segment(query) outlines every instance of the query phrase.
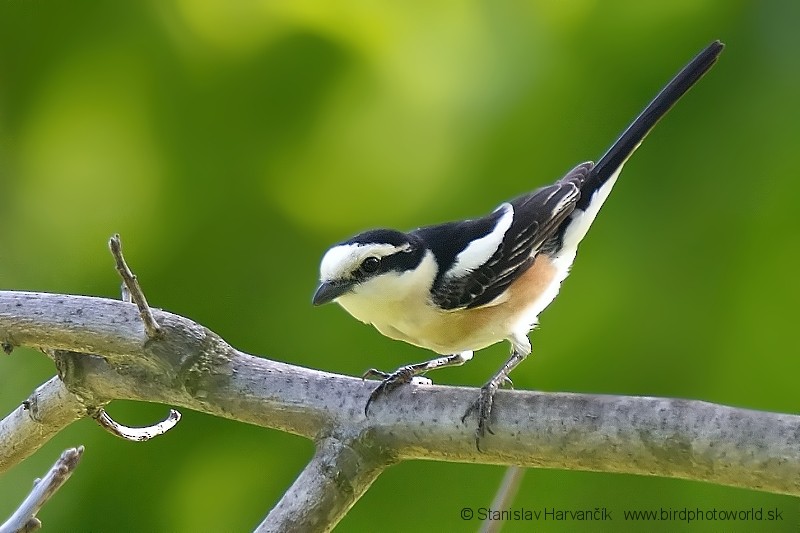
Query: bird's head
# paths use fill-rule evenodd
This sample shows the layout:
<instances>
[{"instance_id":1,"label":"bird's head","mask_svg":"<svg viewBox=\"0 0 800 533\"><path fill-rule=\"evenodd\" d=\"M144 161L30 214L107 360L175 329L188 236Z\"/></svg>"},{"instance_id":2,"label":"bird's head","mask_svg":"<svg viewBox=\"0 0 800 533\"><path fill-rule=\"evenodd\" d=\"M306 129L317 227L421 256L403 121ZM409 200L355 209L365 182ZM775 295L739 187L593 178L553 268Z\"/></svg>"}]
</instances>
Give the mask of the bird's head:
<instances>
[{"instance_id":1,"label":"bird's head","mask_svg":"<svg viewBox=\"0 0 800 533\"><path fill-rule=\"evenodd\" d=\"M319 305L354 295L383 298L388 296L393 290L397 280L418 267L424 255L424 248L419 238L402 232L386 229L378 229L361 233L330 248L323 257L320 267L320 284L315 293L312 301L314 305Z\"/></svg>"}]
</instances>

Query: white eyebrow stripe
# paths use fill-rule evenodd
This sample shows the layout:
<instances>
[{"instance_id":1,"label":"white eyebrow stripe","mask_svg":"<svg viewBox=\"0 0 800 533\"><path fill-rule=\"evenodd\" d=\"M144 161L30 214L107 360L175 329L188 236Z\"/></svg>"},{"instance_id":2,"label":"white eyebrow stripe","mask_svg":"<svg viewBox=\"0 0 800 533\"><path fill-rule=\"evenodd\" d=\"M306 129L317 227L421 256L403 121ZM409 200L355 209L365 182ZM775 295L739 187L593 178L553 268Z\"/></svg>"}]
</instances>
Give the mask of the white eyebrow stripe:
<instances>
[{"instance_id":1,"label":"white eyebrow stripe","mask_svg":"<svg viewBox=\"0 0 800 533\"><path fill-rule=\"evenodd\" d=\"M457 256L453 265L446 274L446 277L459 277L468 274L486 263L498 249L502 242L513 221L514 213L513 206L508 203L504 203L494 211L504 210L503 214L496 224L493 230L487 235L472 242L462 251Z\"/></svg>"},{"instance_id":2,"label":"white eyebrow stripe","mask_svg":"<svg viewBox=\"0 0 800 533\"><path fill-rule=\"evenodd\" d=\"M360 263L366 256L371 255L378 257L383 257L408 248L408 244L399 247L389 244L370 244L352 243L347 244L338 245L328 250L321 261L320 272L320 277L321 281L329 281L334 279L338 279L351 273Z\"/></svg>"}]
</instances>

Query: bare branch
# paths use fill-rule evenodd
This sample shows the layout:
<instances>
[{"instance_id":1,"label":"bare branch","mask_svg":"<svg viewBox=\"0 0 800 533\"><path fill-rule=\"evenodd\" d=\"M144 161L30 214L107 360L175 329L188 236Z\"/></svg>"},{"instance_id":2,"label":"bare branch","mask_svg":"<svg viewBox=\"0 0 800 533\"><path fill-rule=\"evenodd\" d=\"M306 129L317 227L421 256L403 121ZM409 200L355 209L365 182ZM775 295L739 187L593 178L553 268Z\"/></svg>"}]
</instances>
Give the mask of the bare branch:
<instances>
[{"instance_id":1,"label":"bare branch","mask_svg":"<svg viewBox=\"0 0 800 533\"><path fill-rule=\"evenodd\" d=\"M0 341L54 350L59 374L70 391L88 405L99 406L116 398L164 403L298 434L322 442L332 438L342 456L318 459L317 465L344 461L348 454L357 462L362 460L362 449L381 450L375 461L423 459L640 474L696 480L800 496L800 416L747 410L688 400L499 390L495 399L493 435L486 437L482 454L474 446L474 420L459 420L478 392L473 388L408 385L371 404L369 419L362 412L374 384L358 379L326 373L250 356L232 348L213 332L183 317L153 309L164 335L149 340L144 336L136 309L120 301L76 296L0 291ZM353 490L356 498L380 468L366 460L363 468L343 469L333 485L339 491ZM344 494L309 499L303 514L339 517L354 501ZM318 466L313 466L302 475L308 478ZM282 503L284 509L298 509L287 502Z\"/></svg>"},{"instance_id":2,"label":"bare branch","mask_svg":"<svg viewBox=\"0 0 800 533\"><path fill-rule=\"evenodd\" d=\"M0 474L34 453L53 436L73 422L86 415L86 409L78 397L69 391L58 377L54 377L39 387L16 409L0 421Z\"/></svg>"},{"instance_id":3,"label":"bare branch","mask_svg":"<svg viewBox=\"0 0 800 533\"><path fill-rule=\"evenodd\" d=\"M149 440L165 433L177 425L181 418L181 414L177 410L171 409L167 418L156 424L143 427L129 427L121 424L112 419L104 409L100 410L95 418L99 425L105 429L110 433L125 440L140 442Z\"/></svg>"},{"instance_id":4,"label":"bare branch","mask_svg":"<svg viewBox=\"0 0 800 533\"><path fill-rule=\"evenodd\" d=\"M517 466L510 466L506 471L494 499L490 505L490 509L500 510L510 508L515 498L525 474L526 470ZM497 533L503 528L503 521L499 520L491 520L487 518L482 524L480 531L482 533Z\"/></svg>"},{"instance_id":5,"label":"bare branch","mask_svg":"<svg viewBox=\"0 0 800 533\"><path fill-rule=\"evenodd\" d=\"M389 463L389 458L381 455L379 450L356 438L344 442L334 438L326 438L318 442L314 457L257 529L255 533L287 532L328 531L332 529L368 488Z\"/></svg>"},{"instance_id":6,"label":"bare branch","mask_svg":"<svg viewBox=\"0 0 800 533\"><path fill-rule=\"evenodd\" d=\"M123 301L133 301L137 306L148 337L151 339L157 338L161 333L160 328L154 317L136 277L132 272L126 263L122 253L121 244L121 240L119 234L114 234L109 241L109 248L115 260L116 268L124 282L123 298Z\"/></svg>"},{"instance_id":7,"label":"bare branch","mask_svg":"<svg viewBox=\"0 0 800 533\"><path fill-rule=\"evenodd\" d=\"M127 303L136 303L140 313L148 338L153 339L161 336L161 331L154 317L136 277L129 268L123 256L121 249L121 240L119 234L114 234L109 241L109 248L115 260L117 269L123 279L123 283L121 292L122 300ZM94 418L101 427L113 435L131 441L145 441L167 432L177 424L181 417L177 410L171 409L168 418L154 425L144 427L132 428L116 422L104 409L99 408Z\"/></svg>"},{"instance_id":8,"label":"bare branch","mask_svg":"<svg viewBox=\"0 0 800 533\"><path fill-rule=\"evenodd\" d=\"M43 506L69 478L76 467L84 451L84 446L76 448L71 448L64 451L59 458L42 479L34 481L34 488L10 518L4 524L0 525L0 533L7 533L25 531L34 531L40 528L42 523L35 516Z\"/></svg>"}]
</instances>

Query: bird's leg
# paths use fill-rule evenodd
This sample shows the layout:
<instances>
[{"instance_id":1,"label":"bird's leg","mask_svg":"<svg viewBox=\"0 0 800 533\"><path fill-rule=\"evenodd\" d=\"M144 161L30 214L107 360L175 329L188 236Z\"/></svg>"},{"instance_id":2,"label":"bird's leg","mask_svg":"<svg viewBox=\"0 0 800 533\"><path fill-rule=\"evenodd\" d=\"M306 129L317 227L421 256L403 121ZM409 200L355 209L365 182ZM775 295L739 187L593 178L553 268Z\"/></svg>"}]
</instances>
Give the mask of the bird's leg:
<instances>
[{"instance_id":1,"label":"bird's leg","mask_svg":"<svg viewBox=\"0 0 800 533\"><path fill-rule=\"evenodd\" d=\"M365 406L365 415L368 415L368 410L370 405L376 398L393 390L402 384L409 382L416 376L423 374L428 371L440 368L455 366L460 366L472 358L473 352L468 351L437 358L425 362L402 366L393 372L388 373L372 368L363 374L361 378L374 377L378 377L383 378L381 382L372 392L369 397Z\"/></svg>"},{"instance_id":2,"label":"bird's leg","mask_svg":"<svg viewBox=\"0 0 800 533\"><path fill-rule=\"evenodd\" d=\"M510 357L497 373L482 387L478 398L467 410L462 418L462 424L472 412L477 412L478 422L478 426L476 430L476 446L480 452L480 441L485 435L487 431L493 434L490 424L490 419L493 403L493 397L497 390L505 384L511 382L508 376L513 369L527 357L529 351L522 350L514 348Z\"/></svg>"}]
</instances>

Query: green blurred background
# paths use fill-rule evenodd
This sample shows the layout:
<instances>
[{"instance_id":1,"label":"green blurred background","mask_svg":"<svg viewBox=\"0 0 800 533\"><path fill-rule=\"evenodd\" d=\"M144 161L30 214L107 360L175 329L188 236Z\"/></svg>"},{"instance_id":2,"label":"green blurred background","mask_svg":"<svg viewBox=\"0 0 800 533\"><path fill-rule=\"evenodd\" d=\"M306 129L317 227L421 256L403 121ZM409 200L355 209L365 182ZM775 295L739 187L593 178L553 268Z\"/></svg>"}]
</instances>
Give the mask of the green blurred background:
<instances>
[{"instance_id":1,"label":"green blurred background","mask_svg":"<svg viewBox=\"0 0 800 533\"><path fill-rule=\"evenodd\" d=\"M356 2L262 1L41 2L10 0L0 5L0 288L117 297L119 282L105 243L117 231L152 304L204 323L243 351L352 376L374 365L388 370L431 354L383 337L334 306L311 307L319 258L330 244L371 226L408 228L486 213L502 200L554 180L582 160L596 159L665 82L702 47L717 37L729 45L715 69L662 122L630 163L580 252L573 274L533 335L534 356L512 375L517 388L692 398L769 411L800 413L797 319L799 246L797 152L800 135L800 2L690 1L657 2ZM147 444L134 444L113 438L88 420L73 425L0 480L0 517L7 516L65 447L85 444L84 461L68 484L39 515L49 531L247 531L259 522L309 459L313 445L302 438L185 411L179 428ZM796 499L679 480L532 469L515 503L524 507L608 508L615 512L614 530L644 530L621 522L622 508L780 508L785 520L775 523L648 524L647 530L798 531L800 505ZM503 467L411 461L388 469L340 524L339 531L474 530L477 523L460 521L460 508L487 506L504 471ZM55 372L49 359L29 349L0 358L0 409L8 413ZM505 359L507 346L497 344L463 367L434 373L438 383L481 385ZM108 411L126 424L147 424L167 414L167 406L114 402ZM533 523L539 531L594 530L593 524ZM507 523L506 531L528 530L532 523Z\"/></svg>"}]
</instances>

